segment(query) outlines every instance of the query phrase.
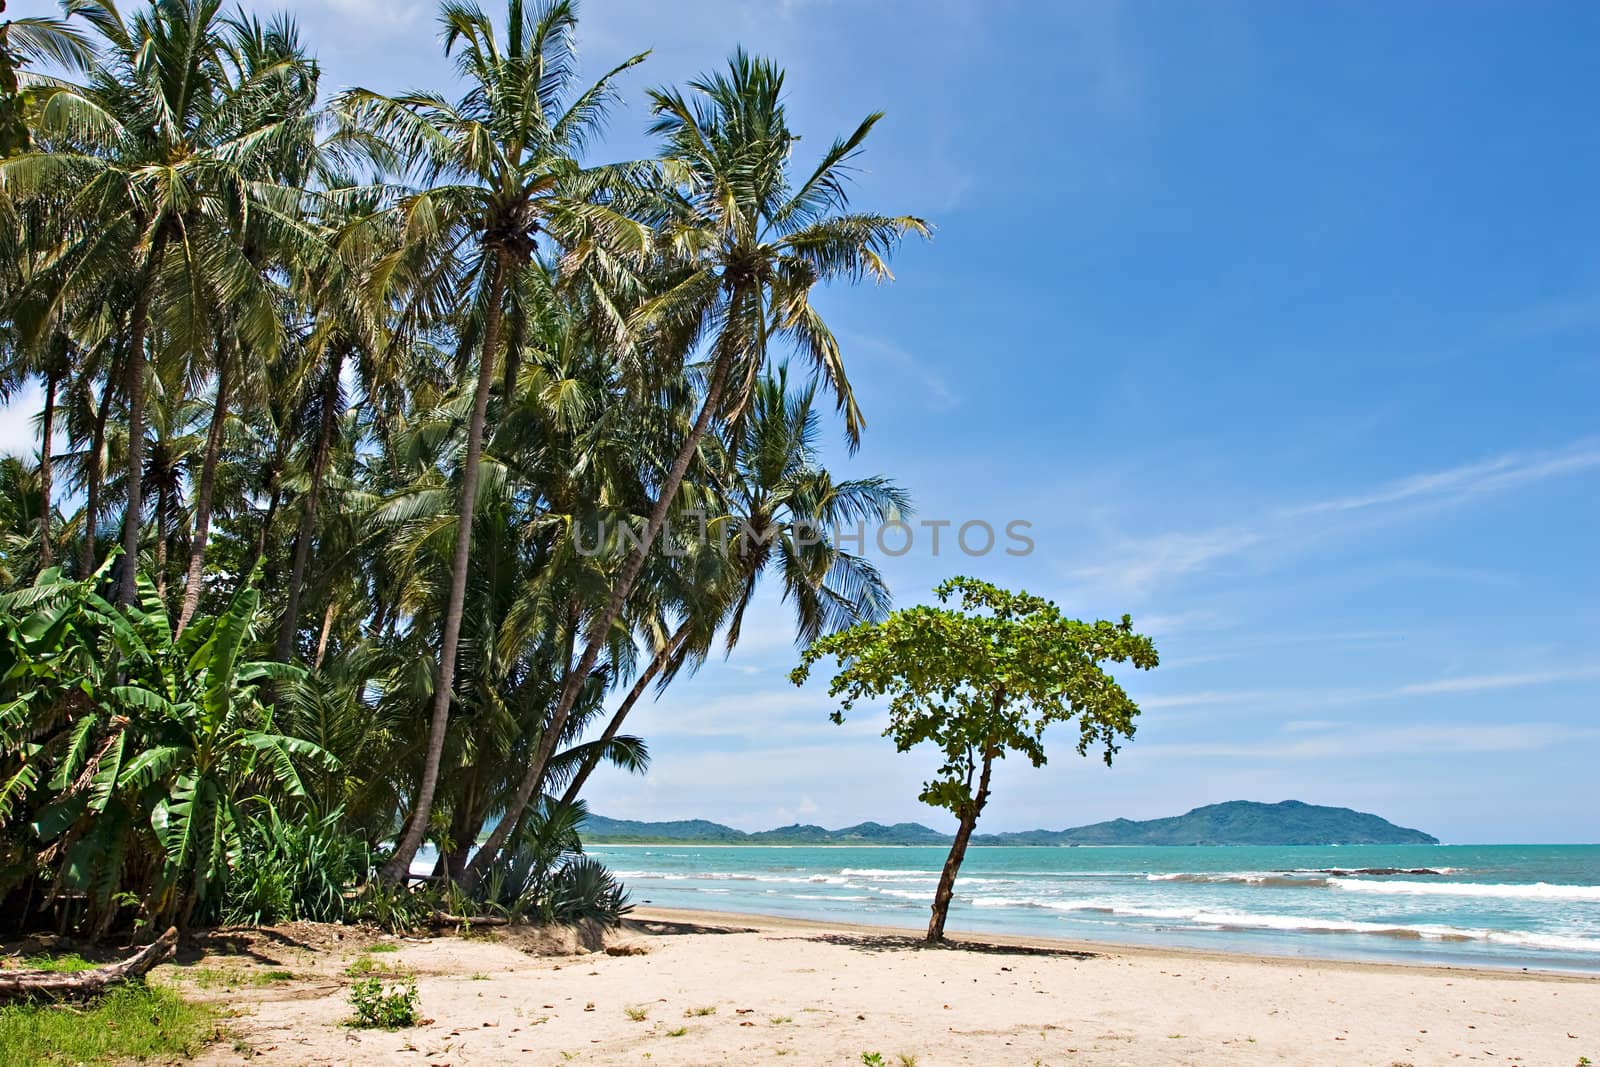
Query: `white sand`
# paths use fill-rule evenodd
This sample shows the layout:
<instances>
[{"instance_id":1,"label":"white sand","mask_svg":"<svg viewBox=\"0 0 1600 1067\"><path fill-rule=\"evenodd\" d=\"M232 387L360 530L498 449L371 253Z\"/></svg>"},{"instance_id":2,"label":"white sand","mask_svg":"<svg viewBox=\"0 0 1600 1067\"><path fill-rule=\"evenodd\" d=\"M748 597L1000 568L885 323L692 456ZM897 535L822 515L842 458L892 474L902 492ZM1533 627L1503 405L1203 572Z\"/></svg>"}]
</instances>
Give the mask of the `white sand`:
<instances>
[{"instance_id":1,"label":"white sand","mask_svg":"<svg viewBox=\"0 0 1600 1067\"><path fill-rule=\"evenodd\" d=\"M1600 1064L1600 979L1459 969L1305 961L1071 944L1041 939L982 937L992 947L1036 946L1096 953L1093 957L964 950L916 951L900 931L650 909L612 943L645 948L646 955L531 956L517 947L528 935L503 932L491 940L449 937L401 942L401 951L370 958L415 973L426 1026L393 1032L351 1030L346 967L369 937L349 934L328 947L298 948L295 941L323 945L330 928L284 927L281 939L250 937L246 956L219 956L158 970L157 976L236 1006L242 1014L227 1024L241 1044L218 1043L200 1058L206 1064L599 1064L862 1064L863 1053L880 1053L885 1064L1017 1064L1446 1064L1490 1061L1573 1067L1584 1055ZM250 978L286 968L295 978L256 986Z\"/></svg>"}]
</instances>

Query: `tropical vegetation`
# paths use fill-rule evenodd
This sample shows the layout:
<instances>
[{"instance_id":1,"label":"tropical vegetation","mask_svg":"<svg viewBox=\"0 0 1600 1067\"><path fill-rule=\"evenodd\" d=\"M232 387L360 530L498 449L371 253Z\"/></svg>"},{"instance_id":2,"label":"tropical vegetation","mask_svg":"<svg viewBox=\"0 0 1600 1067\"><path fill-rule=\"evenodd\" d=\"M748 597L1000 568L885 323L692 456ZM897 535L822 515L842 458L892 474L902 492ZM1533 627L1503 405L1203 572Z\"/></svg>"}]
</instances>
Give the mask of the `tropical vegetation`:
<instances>
[{"instance_id":1,"label":"tropical vegetation","mask_svg":"<svg viewBox=\"0 0 1600 1067\"><path fill-rule=\"evenodd\" d=\"M1013 752L1038 768L1047 762L1043 734L1052 725L1076 722L1078 755L1097 749L1109 766L1122 741L1134 735L1139 708L1102 665L1126 663L1145 671L1159 664L1152 639L1133 632L1131 618L1089 623L1066 617L1053 602L1022 592L1014 593L970 577L955 577L935 589L940 603L957 602L952 608L921 605L894 612L880 622L865 621L811 643L791 676L797 685L806 680L817 661L832 657L839 665L828 692L840 702L831 716L836 724L862 700L886 700L889 720L883 731L901 753L928 742L939 750L943 762L918 795L922 802L951 812L959 823L936 888L925 941L941 943L958 873L978 820L990 798L994 763Z\"/></svg>"},{"instance_id":2,"label":"tropical vegetation","mask_svg":"<svg viewBox=\"0 0 1600 1067\"><path fill-rule=\"evenodd\" d=\"M10 419L35 406L38 453L0 460L0 912L9 926L52 925L90 935L195 923L364 918L403 926L435 911L614 921L628 908L625 890L582 852L583 789L602 763L643 772L649 747L624 729L631 709L738 641L757 588L769 577L792 608L800 643L885 617L890 595L876 569L829 534L837 524L898 518L911 504L893 480L832 472L820 455L829 404L853 450L865 425L839 343L813 300L820 286L884 279L900 241L929 231L922 219L852 211L847 186L876 114L808 159L786 115L782 69L736 49L721 70L648 93L653 157L609 160L602 135L635 54L593 80L580 76L572 2L510 0L492 14L465 0L441 4L441 43L457 74L451 86L332 92L293 19L224 10L221 0L65 0L61 14L0 24L0 394ZM437 857L422 890L412 873L425 846Z\"/></svg>"}]
</instances>

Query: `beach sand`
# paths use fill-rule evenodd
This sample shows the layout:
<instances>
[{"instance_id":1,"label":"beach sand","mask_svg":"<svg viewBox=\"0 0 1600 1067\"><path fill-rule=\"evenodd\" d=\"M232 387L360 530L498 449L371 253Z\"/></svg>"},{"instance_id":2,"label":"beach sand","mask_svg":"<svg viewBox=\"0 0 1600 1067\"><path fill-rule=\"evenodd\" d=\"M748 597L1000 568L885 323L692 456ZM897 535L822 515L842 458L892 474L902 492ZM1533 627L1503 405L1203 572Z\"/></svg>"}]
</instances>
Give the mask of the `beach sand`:
<instances>
[{"instance_id":1,"label":"beach sand","mask_svg":"<svg viewBox=\"0 0 1600 1067\"><path fill-rule=\"evenodd\" d=\"M1197 1064L1411 1065L1496 1062L1573 1067L1585 1056L1600 1064L1600 979L1516 972L1278 959L957 934L967 948L921 951L903 930L641 908L623 931L606 938L611 954L529 955L531 933L489 930L480 936L390 940L399 950L368 956L376 964L413 972L426 1025L394 1032L350 1029L347 968L376 937L365 932L302 926L215 935L204 957L162 967L155 975L238 1011L226 1024L238 1042L213 1045L198 1061L205 1064L667 1064L860 1064L874 1052L888 1065Z\"/></svg>"}]
</instances>

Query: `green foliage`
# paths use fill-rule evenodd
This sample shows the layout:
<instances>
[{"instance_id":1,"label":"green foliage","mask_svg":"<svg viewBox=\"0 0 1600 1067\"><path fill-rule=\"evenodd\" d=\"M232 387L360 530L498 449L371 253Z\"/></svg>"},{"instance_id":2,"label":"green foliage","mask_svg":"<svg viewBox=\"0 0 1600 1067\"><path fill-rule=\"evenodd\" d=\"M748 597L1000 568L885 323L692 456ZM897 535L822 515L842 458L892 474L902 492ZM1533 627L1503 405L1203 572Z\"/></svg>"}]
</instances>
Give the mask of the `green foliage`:
<instances>
[{"instance_id":1,"label":"green foliage","mask_svg":"<svg viewBox=\"0 0 1600 1067\"><path fill-rule=\"evenodd\" d=\"M68 973L94 969L97 965L76 953L67 953L59 956L48 956L44 955L28 957L23 960L23 967L27 969Z\"/></svg>"},{"instance_id":2,"label":"green foliage","mask_svg":"<svg viewBox=\"0 0 1600 1067\"><path fill-rule=\"evenodd\" d=\"M413 890L407 887L373 879L361 888L345 913L347 921L366 923L393 933L412 933L424 928L433 912L441 909L438 891L428 888Z\"/></svg>"},{"instance_id":3,"label":"green foliage","mask_svg":"<svg viewBox=\"0 0 1600 1067\"><path fill-rule=\"evenodd\" d=\"M1138 708L1101 664L1127 662L1140 669L1153 669L1159 660L1152 640L1133 632L1131 618L1091 623L1066 618L1052 602L1024 593L1012 593L973 578L956 577L935 589L942 604L958 598L955 608L920 606L896 612L880 623L864 623L812 643L790 678L803 685L816 661L832 655L839 665L828 692L840 705L830 717L839 724L858 701L887 699L889 721L883 732L902 753L926 742L936 746L944 759L936 774L924 783L918 799L955 814L959 824L934 895L927 941L941 942L957 875L978 818L987 804L994 761L1016 751L1037 767L1046 764L1045 735L1047 728L1076 720L1078 754L1098 748L1109 766L1121 740L1133 736Z\"/></svg>"},{"instance_id":4,"label":"green foliage","mask_svg":"<svg viewBox=\"0 0 1600 1067\"><path fill-rule=\"evenodd\" d=\"M131 891L143 905L146 924L163 925L219 903L231 860L241 849L240 823L253 799L268 793L292 804L305 796L298 769L302 761L331 762L329 756L311 743L279 733L261 691L263 682L298 678L298 668L242 659L254 624L257 594L246 586L219 617L200 617L176 639L163 606L145 580L141 605L119 613L95 591L100 577L74 582L50 568L30 588L0 597L0 817L12 886L39 879L43 889L81 894L91 928L104 929Z\"/></svg>"},{"instance_id":5,"label":"green foliage","mask_svg":"<svg viewBox=\"0 0 1600 1067\"><path fill-rule=\"evenodd\" d=\"M268 924L299 920L323 922L343 921L356 888L367 881L373 864L366 840L343 829L344 810L338 808L319 819L285 820L270 802L246 817L240 833L240 848L229 871L222 912L226 923Z\"/></svg>"},{"instance_id":6,"label":"green foliage","mask_svg":"<svg viewBox=\"0 0 1600 1067\"><path fill-rule=\"evenodd\" d=\"M73 0L63 18L17 18L0 32L0 396L42 385L43 454L0 463L0 702L0 921L61 921L92 937L125 924L361 916L403 930L458 902L449 891L353 890L379 844L388 881L402 883L414 848L426 837L486 910L534 916L621 914L621 889L537 826L546 794L571 807L599 761L642 772L647 746L617 730L632 701L734 642L760 581L780 581L802 639L885 613L889 591L867 560L787 533L904 513L906 495L888 479L840 477L819 462L822 392L835 401L852 448L864 425L839 342L811 300L820 285L889 279L888 257L923 219L852 211L846 187L877 114L830 142L800 169L779 66L738 50L724 69L648 96L656 159L593 166L618 75L644 56L580 79L575 4L511 0L495 12L450 1L440 10L462 93L346 91L319 108L319 69L293 20L174 0ZM610 539L597 556L583 553L574 530L658 529L693 509L718 535L682 557ZM785 352L807 364L811 382L795 383L776 365ZM600 732L611 688L634 690ZM61 77L16 80L45 66Z\"/></svg>"},{"instance_id":7,"label":"green foliage","mask_svg":"<svg viewBox=\"0 0 1600 1067\"><path fill-rule=\"evenodd\" d=\"M588 856L578 856L561 866L550 879L546 909L551 918L559 922L596 921L608 926L616 926L632 908L625 888L600 861Z\"/></svg>"},{"instance_id":8,"label":"green foliage","mask_svg":"<svg viewBox=\"0 0 1600 1067\"><path fill-rule=\"evenodd\" d=\"M1077 720L1079 755L1097 747L1109 766L1121 740L1133 736L1138 708L1101 664L1127 662L1140 669L1155 668L1159 657L1149 638L1133 633L1131 621L1087 623L1066 618L1052 602L1023 593L1011 593L972 578L960 577L943 582L935 591L942 603L958 598L958 608L919 606L896 612L880 624L862 624L812 643L791 676L796 685L804 683L816 661L832 655L841 665L828 690L841 704L831 717L839 723L858 701L888 698L889 723L884 732L902 753L925 741L936 745L945 759L936 775L924 784L919 800L960 815L975 805L974 771L986 761L1017 751L1037 767L1046 764L1044 733L1049 726Z\"/></svg>"},{"instance_id":9,"label":"green foliage","mask_svg":"<svg viewBox=\"0 0 1600 1067\"><path fill-rule=\"evenodd\" d=\"M410 977L387 983L380 977L373 976L360 979L353 983L350 992L350 1001L357 1014L351 1025L360 1028L397 1029L415 1026L419 1020L416 980Z\"/></svg>"},{"instance_id":10,"label":"green foliage","mask_svg":"<svg viewBox=\"0 0 1600 1067\"><path fill-rule=\"evenodd\" d=\"M117 987L87 1006L28 1004L0 1007L0 1062L7 1064L60 1065L192 1058L216 1033L215 1008L184 1001L175 991L153 984L127 983Z\"/></svg>"},{"instance_id":11,"label":"green foliage","mask_svg":"<svg viewBox=\"0 0 1600 1067\"><path fill-rule=\"evenodd\" d=\"M512 849L493 866L473 897L478 905L516 917L529 916L543 921L567 923L588 920L615 927L630 909L625 888L599 860L581 854L578 830L586 813L581 805L570 806L545 801L529 813Z\"/></svg>"}]
</instances>

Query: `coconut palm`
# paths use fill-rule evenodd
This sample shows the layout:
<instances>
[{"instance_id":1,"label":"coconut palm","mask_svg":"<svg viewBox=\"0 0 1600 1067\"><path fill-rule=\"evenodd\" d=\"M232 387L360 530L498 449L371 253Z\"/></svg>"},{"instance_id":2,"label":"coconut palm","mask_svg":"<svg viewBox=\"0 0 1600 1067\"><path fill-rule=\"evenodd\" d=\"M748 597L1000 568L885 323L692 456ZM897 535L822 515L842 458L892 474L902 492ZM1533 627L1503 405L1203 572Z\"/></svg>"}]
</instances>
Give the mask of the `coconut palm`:
<instances>
[{"instance_id":1,"label":"coconut palm","mask_svg":"<svg viewBox=\"0 0 1600 1067\"><path fill-rule=\"evenodd\" d=\"M475 3L451 1L441 5L444 45L468 89L455 104L432 92L418 91L392 97L359 88L344 94L343 106L352 125L396 150L396 162L428 186L403 200L399 208L409 232L430 232L441 249L441 277L462 287L478 322L476 383L462 462L449 600L442 627L426 763L405 830L382 871L389 881L403 880L425 833L442 758L470 559L472 524L490 389L495 382L506 290L514 274L531 259L542 237L581 227L603 227L608 240L642 253L648 235L643 228L594 201L621 176L615 168L583 169L576 160L603 120L613 96L612 77L645 58L634 56L576 95L575 11L568 1L529 5L520 0L508 0L503 39L490 19Z\"/></svg>"},{"instance_id":2,"label":"coconut palm","mask_svg":"<svg viewBox=\"0 0 1600 1067\"><path fill-rule=\"evenodd\" d=\"M728 425L736 449L745 410L774 340L792 346L814 365L839 405L853 447L864 424L848 380L838 343L809 298L818 283L890 278L886 262L905 234L929 232L919 217L849 213L846 186L849 164L881 115L869 115L848 138L837 139L810 173L796 182L788 171L798 137L789 127L782 99L783 75L777 65L736 51L727 71L692 81L693 102L675 90L661 89L651 93L666 180L654 215L667 285L632 314L630 328L646 358L665 359L680 366L703 346L708 367L699 410L660 481L639 544L614 581L606 607L592 623L582 655L567 680L543 745L521 781L508 818L491 834L468 873L469 883L486 868L540 783L566 719L623 610L702 441L716 420Z\"/></svg>"},{"instance_id":3,"label":"coconut palm","mask_svg":"<svg viewBox=\"0 0 1600 1067\"><path fill-rule=\"evenodd\" d=\"M0 184L13 199L55 197L67 199L75 221L56 263L43 279L58 302L121 278L127 290L127 340L121 393L128 421L123 542L125 560L116 598L123 607L134 602L142 507L140 477L152 318L164 341L180 351L199 353L217 336L221 308L242 345L265 355L276 348L282 333L267 274L245 241L303 247L310 237L297 218L302 195L295 188L271 183L270 164L287 156L309 131L308 108L315 95L315 67L290 53L256 64L247 21L222 18L220 0L157 0L125 19L113 0L70 0L68 10L91 26L99 46L83 87L56 84L39 90L39 130L73 147L54 151L34 151L0 162ZM293 42L292 24L284 23L283 39Z\"/></svg>"},{"instance_id":4,"label":"coconut palm","mask_svg":"<svg viewBox=\"0 0 1600 1067\"><path fill-rule=\"evenodd\" d=\"M24 74L23 69L27 64L50 63L79 72L87 66L90 50L88 43L76 28L57 18L34 16L0 22L0 157L32 148L33 138L28 122L28 110L33 100L27 82L38 78ZM5 0L0 0L0 15L5 11Z\"/></svg>"},{"instance_id":5,"label":"coconut palm","mask_svg":"<svg viewBox=\"0 0 1600 1067\"><path fill-rule=\"evenodd\" d=\"M840 548L837 530L898 519L911 513L909 497L899 486L882 476L840 481L819 464L820 413L815 409L816 383L791 391L784 366L763 378L753 393L742 448L734 455L720 449L714 465L721 511L707 522L719 550L686 556L688 575L679 600L680 622L669 638L654 645L652 657L617 707L599 740L612 739L652 682L665 686L688 664L702 662L720 630L729 655L741 638L743 617L763 577L771 571L781 580L783 598L793 608L797 643L803 646L862 621L881 621L892 606L889 590L871 561ZM597 762L585 763L566 785L563 801L574 802Z\"/></svg>"}]
</instances>

